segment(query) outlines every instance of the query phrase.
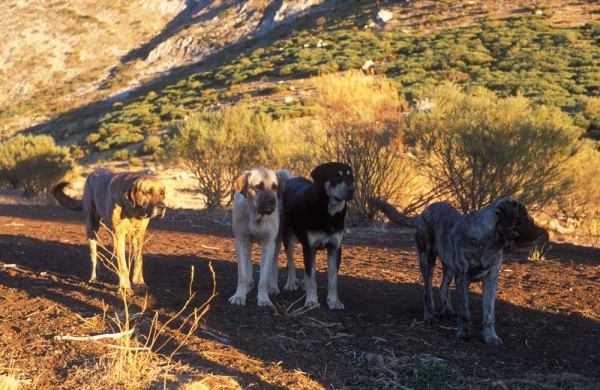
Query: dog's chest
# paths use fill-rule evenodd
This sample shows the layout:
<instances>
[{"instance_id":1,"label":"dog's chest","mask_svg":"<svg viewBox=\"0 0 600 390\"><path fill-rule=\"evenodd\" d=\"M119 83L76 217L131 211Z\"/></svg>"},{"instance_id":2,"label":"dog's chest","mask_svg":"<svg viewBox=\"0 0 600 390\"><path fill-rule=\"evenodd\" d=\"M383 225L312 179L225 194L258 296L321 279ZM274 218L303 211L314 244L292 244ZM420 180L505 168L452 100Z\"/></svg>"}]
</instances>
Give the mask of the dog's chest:
<instances>
[{"instance_id":1,"label":"dog's chest","mask_svg":"<svg viewBox=\"0 0 600 390\"><path fill-rule=\"evenodd\" d=\"M310 246L318 250L323 249L327 247L340 248L343 238L343 231L335 231L330 234L324 232L314 231L309 231L307 235L308 241Z\"/></svg>"},{"instance_id":2,"label":"dog's chest","mask_svg":"<svg viewBox=\"0 0 600 390\"><path fill-rule=\"evenodd\" d=\"M249 223L248 231L249 231L250 240L255 243L261 243L272 240L277 233L278 220L275 214L268 216L264 216L258 221L253 221Z\"/></svg>"}]
</instances>

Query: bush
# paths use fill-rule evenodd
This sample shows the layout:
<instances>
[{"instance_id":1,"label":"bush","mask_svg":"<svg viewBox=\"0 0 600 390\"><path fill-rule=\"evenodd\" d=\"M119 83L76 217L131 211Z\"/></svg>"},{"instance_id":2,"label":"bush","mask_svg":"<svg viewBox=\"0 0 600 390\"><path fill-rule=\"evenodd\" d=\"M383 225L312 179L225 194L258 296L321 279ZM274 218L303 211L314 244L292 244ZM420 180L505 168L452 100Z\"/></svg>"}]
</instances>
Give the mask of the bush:
<instances>
[{"instance_id":1,"label":"bush","mask_svg":"<svg viewBox=\"0 0 600 390\"><path fill-rule=\"evenodd\" d=\"M528 205L543 203L563 193L570 181L560 178L561 165L574 154L580 131L573 126L571 119L557 108L533 105L528 99L521 96L500 99L492 92L481 87L467 92L455 85L448 83L429 90L426 94L435 103L431 112L414 113L410 119L411 132L407 135L420 154L419 164L422 172L464 212L473 211L500 197L507 196L514 197Z\"/></svg>"},{"instance_id":2,"label":"bush","mask_svg":"<svg viewBox=\"0 0 600 390\"><path fill-rule=\"evenodd\" d=\"M40 194L47 193L61 180L74 173L76 163L70 155L68 147L58 147L52 137L45 135L18 135L0 143L0 183L8 184L14 187L23 189L25 196L29 197Z\"/></svg>"},{"instance_id":3,"label":"bush","mask_svg":"<svg viewBox=\"0 0 600 390\"><path fill-rule=\"evenodd\" d=\"M322 154L326 160L334 160L347 163L352 166L356 181L356 190L354 202L349 206L363 218L372 219L375 212L369 209L367 201L368 197L375 197L396 202L413 188L409 185L411 160L405 155L402 140L405 123L404 113L409 105L398 94L394 85L382 77L365 76L361 71L350 71L342 74L334 74L320 77L315 83L319 90L317 101L319 123L326 137L321 146Z\"/></svg>"},{"instance_id":4,"label":"bush","mask_svg":"<svg viewBox=\"0 0 600 390\"><path fill-rule=\"evenodd\" d=\"M197 178L200 193L205 196L206 207L211 208L218 207L225 201L231 201L233 180L244 171L252 167L263 165L274 170L279 163L273 150L279 136L279 124L266 114L256 112L247 106L239 105L237 106L227 106L216 112L203 112L174 126L165 146L167 158L180 164Z\"/></svg>"}]
</instances>

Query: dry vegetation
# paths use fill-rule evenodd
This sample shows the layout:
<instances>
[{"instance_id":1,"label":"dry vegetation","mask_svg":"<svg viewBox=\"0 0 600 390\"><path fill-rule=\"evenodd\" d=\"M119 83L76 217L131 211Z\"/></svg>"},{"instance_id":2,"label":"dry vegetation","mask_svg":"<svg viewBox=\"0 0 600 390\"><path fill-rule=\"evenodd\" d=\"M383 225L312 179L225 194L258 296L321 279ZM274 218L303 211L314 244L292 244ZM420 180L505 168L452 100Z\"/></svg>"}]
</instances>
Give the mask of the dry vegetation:
<instances>
[{"instance_id":1,"label":"dry vegetation","mask_svg":"<svg viewBox=\"0 0 600 390\"><path fill-rule=\"evenodd\" d=\"M171 215L149 247L152 278L157 286L150 301L115 296L110 283L93 286L83 283L87 252L80 222L52 208L24 207L12 196L0 198L5 211L0 239L0 304L6 307L0 335L0 390L31 388L213 389L270 388L279 389L366 388L593 389L600 380L597 370L597 322L600 317L596 288L598 279L597 250L585 246L600 246L600 184L591 179L599 175L597 143L584 138L575 154L558 168L556 180L570 184L569 191L549 202L531 205L540 224L550 228L552 242L567 241L581 246L559 245L556 253L543 248L508 256L499 318L508 335L506 348L495 354L476 343L458 346L446 333L451 321L439 328L422 327L418 270L412 266L414 247L403 231L389 230L381 223L374 228L352 226L343 281L354 307L342 314L301 308L302 296L279 296L272 311L257 311L252 301L246 308L231 308L224 298L234 286L235 268L227 210L210 214L190 210L204 207L207 197L196 190L198 178L205 178L212 164L194 161L196 178L188 178L164 163L165 139L178 128L196 126L193 121L177 122L207 106L239 99L277 117L311 116L307 118L269 122L282 147L264 142L253 160L230 157L253 145L234 144L235 134L220 139L224 151L213 158L228 156L228 175L217 179L225 183L246 165L267 165L269 157L305 176L320 158L355 161L363 189L353 206L359 215L371 217L363 199L369 196L388 197L411 212L442 193L426 178L403 143L409 103L397 95L398 85L383 77L356 72L310 79L290 69L313 66L311 53L300 48L306 38L312 45L330 22L341 43L350 45L346 60L322 64L324 72L359 66L365 60L354 51L364 43L351 38L364 35L380 7L392 9L396 17L378 32L384 38L373 46L385 52L394 30L417 35L512 16L540 14L547 21L571 28L600 18L600 5L590 1L515 2L511 1L465 1L357 2L357 14L351 18L338 0L310 8L324 19L301 18L299 24L278 28L265 43L234 46L245 54L238 57L221 50L255 29L268 11L268 2L216 1L185 14L185 1L106 2L74 1L25 2L9 0L0 3L6 44L2 52L0 78L0 133L4 136L39 125L88 162L78 184L95 165L110 165L122 170L153 166L168 186ZM579 122L591 126L599 110L597 96L578 100ZM214 61L169 74L157 72L217 53ZM307 62L288 64L279 50L267 47L279 36L283 52ZM319 32L309 38L287 35L297 26ZM193 48L183 45L193 33L200 37ZM216 203L225 202L229 191L224 187ZM128 96L130 87L142 85L143 89ZM461 81L464 74L453 73L450 78ZM576 227L561 227L563 221L572 221ZM68 339L76 332L84 339ZM201 265L202 277L193 280ZM561 349L573 354L571 361ZM118 99L106 97L122 92Z\"/></svg>"}]
</instances>

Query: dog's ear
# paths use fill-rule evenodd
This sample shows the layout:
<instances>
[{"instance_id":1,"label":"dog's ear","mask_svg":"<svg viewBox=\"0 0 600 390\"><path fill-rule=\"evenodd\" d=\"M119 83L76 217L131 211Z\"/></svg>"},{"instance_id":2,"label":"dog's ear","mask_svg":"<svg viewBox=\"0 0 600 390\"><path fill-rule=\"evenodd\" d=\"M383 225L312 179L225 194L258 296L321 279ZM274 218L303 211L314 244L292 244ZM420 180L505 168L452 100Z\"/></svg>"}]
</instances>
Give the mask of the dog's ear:
<instances>
[{"instance_id":1,"label":"dog's ear","mask_svg":"<svg viewBox=\"0 0 600 390\"><path fill-rule=\"evenodd\" d=\"M234 185L234 189L241 194L245 198L247 197L248 187L248 177L250 172L249 171L245 171L242 175L235 180Z\"/></svg>"},{"instance_id":2,"label":"dog's ear","mask_svg":"<svg viewBox=\"0 0 600 390\"><path fill-rule=\"evenodd\" d=\"M124 196L125 200L129 202L130 203L132 208L136 206L136 200L137 182L133 182L131 185L126 188Z\"/></svg>"},{"instance_id":3,"label":"dog's ear","mask_svg":"<svg viewBox=\"0 0 600 390\"><path fill-rule=\"evenodd\" d=\"M277 175L278 179L277 198L281 198L283 193L285 189L285 180L278 176Z\"/></svg>"},{"instance_id":4,"label":"dog's ear","mask_svg":"<svg viewBox=\"0 0 600 390\"><path fill-rule=\"evenodd\" d=\"M518 215L522 217L529 218L531 218L533 222L533 218L529 217L528 212L524 205L520 202L516 202L518 203L517 208Z\"/></svg>"},{"instance_id":5,"label":"dog's ear","mask_svg":"<svg viewBox=\"0 0 600 390\"><path fill-rule=\"evenodd\" d=\"M327 179L326 173L327 175L327 165L323 164L322 164L318 166L311 172L311 176L314 182L318 184L321 184L328 180Z\"/></svg>"}]
</instances>

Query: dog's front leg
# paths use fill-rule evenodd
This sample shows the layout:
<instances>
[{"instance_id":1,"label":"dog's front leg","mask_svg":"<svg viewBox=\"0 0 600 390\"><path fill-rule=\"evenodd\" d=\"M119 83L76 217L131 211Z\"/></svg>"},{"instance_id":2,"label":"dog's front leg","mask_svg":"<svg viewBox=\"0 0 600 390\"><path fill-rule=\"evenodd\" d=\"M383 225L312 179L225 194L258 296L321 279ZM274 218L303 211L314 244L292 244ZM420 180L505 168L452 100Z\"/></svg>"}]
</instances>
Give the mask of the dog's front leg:
<instances>
[{"instance_id":1,"label":"dog's front leg","mask_svg":"<svg viewBox=\"0 0 600 390\"><path fill-rule=\"evenodd\" d=\"M237 256L238 280L237 289L234 295L229 298L229 303L236 305L245 305L247 292L250 288L250 281L252 278L252 273L251 250L252 243L248 240L235 239L235 244L236 258Z\"/></svg>"},{"instance_id":2,"label":"dog's front leg","mask_svg":"<svg viewBox=\"0 0 600 390\"><path fill-rule=\"evenodd\" d=\"M119 290L128 294L132 292L130 283L129 278L130 270L128 262L126 258L125 248L126 242L126 236L123 234L114 233L114 247L116 253L117 263L117 270L119 278Z\"/></svg>"},{"instance_id":3,"label":"dog's front leg","mask_svg":"<svg viewBox=\"0 0 600 390\"><path fill-rule=\"evenodd\" d=\"M134 260L132 281L135 289L137 290L139 289L143 290L148 288L144 280L143 275L143 259L142 255L145 231L140 230L133 234L132 240L133 260Z\"/></svg>"},{"instance_id":4,"label":"dog's front leg","mask_svg":"<svg viewBox=\"0 0 600 390\"><path fill-rule=\"evenodd\" d=\"M315 259L315 249L306 243L302 244L303 251L305 270L304 282L304 286L306 293L306 298L305 307L310 308L317 307L319 306L317 294L316 276Z\"/></svg>"},{"instance_id":5,"label":"dog's front leg","mask_svg":"<svg viewBox=\"0 0 600 390\"><path fill-rule=\"evenodd\" d=\"M341 261L341 246L335 248L328 248L328 292L327 301L329 309L344 309L343 303L339 300L337 292L337 285L339 268Z\"/></svg>"},{"instance_id":6,"label":"dog's front leg","mask_svg":"<svg viewBox=\"0 0 600 390\"><path fill-rule=\"evenodd\" d=\"M498 346L503 344L502 339L498 337L495 331L495 300L497 293L497 289L499 266L490 272L490 274L482 281L483 285L482 287L483 295L483 335L485 343L491 346Z\"/></svg>"},{"instance_id":7,"label":"dog's front leg","mask_svg":"<svg viewBox=\"0 0 600 390\"><path fill-rule=\"evenodd\" d=\"M259 306L273 306L273 305L268 296L268 290L270 281L272 264L273 262L273 257L275 249L275 244L272 240L268 240L268 243L262 246L261 254L260 269L260 276L258 286L258 294L257 294Z\"/></svg>"},{"instance_id":8,"label":"dog's front leg","mask_svg":"<svg viewBox=\"0 0 600 390\"><path fill-rule=\"evenodd\" d=\"M458 304L457 327L457 337L461 340L466 341L470 341L470 314L468 300L468 296L469 282L467 277L464 272L461 272L456 275L456 291Z\"/></svg>"},{"instance_id":9,"label":"dog's front leg","mask_svg":"<svg viewBox=\"0 0 600 390\"><path fill-rule=\"evenodd\" d=\"M440 288L440 293L442 305L442 315L447 316L453 316L454 312L452 307L450 293L450 284L454 278L455 274L446 264L442 262L443 272L442 280Z\"/></svg>"}]
</instances>

